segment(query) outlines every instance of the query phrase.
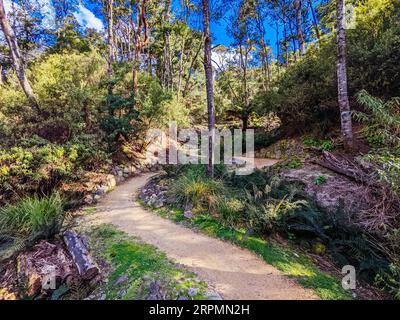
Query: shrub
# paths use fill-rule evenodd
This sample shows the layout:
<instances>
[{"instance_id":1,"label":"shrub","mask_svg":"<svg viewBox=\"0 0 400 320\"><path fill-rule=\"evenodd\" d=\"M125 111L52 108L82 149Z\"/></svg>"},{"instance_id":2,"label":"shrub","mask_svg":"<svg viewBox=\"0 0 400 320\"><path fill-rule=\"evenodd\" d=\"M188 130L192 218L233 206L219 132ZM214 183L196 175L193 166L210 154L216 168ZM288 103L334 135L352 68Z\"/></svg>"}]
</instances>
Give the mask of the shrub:
<instances>
[{"instance_id":1,"label":"shrub","mask_svg":"<svg viewBox=\"0 0 400 320\"><path fill-rule=\"evenodd\" d=\"M216 202L215 211L219 219L223 225L234 228L242 225L243 221L243 212L246 205L239 199L234 198L230 198L223 196L218 197Z\"/></svg>"},{"instance_id":2,"label":"shrub","mask_svg":"<svg viewBox=\"0 0 400 320\"><path fill-rule=\"evenodd\" d=\"M55 193L48 197L39 198L38 196L24 199L13 205L6 206L0 209L0 236L16 239L21 239L28 243L33 243L40 239L48 239L58 234L62 229L66 216L63 207L63 201L58 193Z\"/></svg>"},{"instance_id":3,"label":"shrub","mask_svg":"<svg viewBox=\"0 0 400 320\"><path fill-rule=\"evenodd\" d=\"M324 151L331 151L333 148L333 142L330 140L322 140L316 139L312 137L303 137L302 139L302 143L307 146L314 147L320 149Z\"/></svg>"},{"instance_id":4,"label":"shrub","mask_svg":"<svg viewBox=\"0 0 400 320\"><path fill-rule=\"evenodd\" d=\"M50 144L44 146L25 149L21 147L13 147L9 149L0 149L0 202L8 200L11 198L39 192L48 193L54 189L59 183L72 175L74 171L75 163L77 156L77 152L75 148L65 149L64 147Z\"/></svg>"},{"instance_id":5,"label":"shrub","mask_svg":"<svg viewBox=\"0 0 400 320\"><path fill-rule=\"evenodd\" d=\"M205 167L199 165L198 167L190 168L179 177L176 182L174 182L170 191L170 195L174 197L181 206L185 206L191 203L196 210L210 209L216 202L216 197L224 191L223 183L221 181L208 178L205 173Z\"/></svg>"}]
</instances>

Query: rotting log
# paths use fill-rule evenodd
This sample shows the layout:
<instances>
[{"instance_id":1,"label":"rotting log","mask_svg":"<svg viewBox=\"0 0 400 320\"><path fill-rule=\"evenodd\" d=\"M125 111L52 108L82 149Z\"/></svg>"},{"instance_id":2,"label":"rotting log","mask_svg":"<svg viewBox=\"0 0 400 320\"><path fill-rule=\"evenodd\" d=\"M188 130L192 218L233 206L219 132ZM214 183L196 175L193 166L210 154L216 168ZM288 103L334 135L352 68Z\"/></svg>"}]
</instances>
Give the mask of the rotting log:
<instances>
[{"instance_id":1,"label":"rotting log","mask_svg":"<svg viewBox=\"0 0 400 320\"><path fill-rule=\"evenodd\" d=\"M367 170L353 160L345 156L341 155L335 155L326 151L322 151L322 159L314 159L310 162L330 170L336 173L347 177L360 183L365 183L370 182L373 175L373 173Z\"/></svg>"},{"instance_id":2,"label":"rotting log","mask_svg":"<svg viewBox=\"0 0 400 320\"><path fill-rule=\"evenodd\" d=\"M72 231L68 231L64 233L64 241L66 245L67 249L71 255L76 266L79 274L83 279L88 280L92 279L100 273L98 268L91 258L85 245L81 238L78 235L78 234Z\"/></svg>"}]
</instances>

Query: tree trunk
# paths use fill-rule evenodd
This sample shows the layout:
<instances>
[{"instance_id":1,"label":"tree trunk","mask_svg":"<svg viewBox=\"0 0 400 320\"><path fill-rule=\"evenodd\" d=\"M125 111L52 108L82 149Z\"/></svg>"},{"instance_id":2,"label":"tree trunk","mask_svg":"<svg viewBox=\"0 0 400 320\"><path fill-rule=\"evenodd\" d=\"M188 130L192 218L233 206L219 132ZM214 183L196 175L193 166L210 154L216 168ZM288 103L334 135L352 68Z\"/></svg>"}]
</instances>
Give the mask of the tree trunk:
<instances>
[{"instance_id":1,"label":"tree trunk","mask_svg":"<svg viewBox=\"0 0 400 320\"><path fill-rule=\"evenodd\" d=\"M317 39L320 40L320 32L318 24L318 20L317 19L314 7L313 8L312 0L308 0L308 3L310 8L313 21L314 28L316 33Z\"/></svg>"},{"instance_id":2,"label":"tree trunk","mask_svg":"<svg viewBox=\"0 0 400 320\"><path fill-rule=\"evenodd\" d=\"M212 58L212 41L210 27L210 13L209 0L202 0L203 14L203 19L205 43L204 52L204 63L206 82L207 103L208 107L208 116L209 138L209 144L208 175L213 178L214 174L214 156L215 134L215 115L214 102L213 81Z\"/></svg>"},{"instance_id":3,"label":"tree trunk","mask_svg":"<svg viewBox=\"0 0 400 320\"><path fill-rule=\"evenodd\" d=\"M301 0L297 0L295 1L296 13L296 19L297 31L297 35L299 43L300 56L303 56L305 53L305 44L304 35L302 31L302 2Z\"/></svg>"},{"instance_id":4,"label":"tree trunk","mask_svg":"<svg viewBox=\"0 0 400 320\"><path fill-rule=\"evenodd\" d=\"M115 50L114 49L114 40L113 25L114 21L113 19L114 13L113 4L113 0L108 0L107 3L107 17L108 47L108 75L109 79L108 90L108 95L111 96L113 95L113 88L112 79L111 81L113 74L113 64L115 56L114 55Z\"/></svg>"},{"instance_id":5,"label":"tree trunk","mask_svg":"<svg viewBox=\"0 0 400 320\"><path fill-rule=\"evenodd\" d=\"M346 45L345 22L345 0L337 0L337 41L338 51L337 70L338 92L338 100L341 116L341 125L342 133L346 146L351 149L353 146L353 141L352 118L349 101L348 94L347 72L346 67Z\"/></svg>"},{"instance_id":6,"label":"tree trunk","mask_svg":"<svg viewBox=\"0 0 400 320\"><path fill-rule=\"evenodd\" d=\"M245 131L248 129L249 119L249 115L246 113L242 115L242 130Z\"/></svg>"},{"instance_id":7,"label":"tree trunk","mask_svg":"<svg viewBox=\"0 0 400 320\"><path fill-rule=\"evenodd\" d=\"M179 66L178 82L177 89L177 102L179 102L182 83L183 69L184 54L185 48L185 39L183 36L182 42L180 59Z\"/></svg>"},{"instance_id":8,"label":"tree trunk","mask_svg":"<svg viewBox=\"0 0 400 320\"><path fill-rule=\"evenodd\" d=\"M10 50L10 54L13 64L14 71L15 71L21 86L31 105L33 109L39 113L41 112L38 102L35 96L32 88L26 76L23 61L19 49L16 37L10 25L5 12L3 0L0 0L0 24L4 34L5 38Z\"/></svg>"},{"instance_id":9,"label":"tree trunk","mask_svg":"<svg viewBox=\"0 0 400 320\"><path fill-rule=\"evenodd\" d=\"M164 68L163 79L162 84L163 82L163 87L168 89L172 89L172 66L171 57L170 38L170 34L169 30L170 24L171 4L171 0L167 0L165 4L165 23L167 24L167 28L164 33Z\"/></svg>"}]
</instances>

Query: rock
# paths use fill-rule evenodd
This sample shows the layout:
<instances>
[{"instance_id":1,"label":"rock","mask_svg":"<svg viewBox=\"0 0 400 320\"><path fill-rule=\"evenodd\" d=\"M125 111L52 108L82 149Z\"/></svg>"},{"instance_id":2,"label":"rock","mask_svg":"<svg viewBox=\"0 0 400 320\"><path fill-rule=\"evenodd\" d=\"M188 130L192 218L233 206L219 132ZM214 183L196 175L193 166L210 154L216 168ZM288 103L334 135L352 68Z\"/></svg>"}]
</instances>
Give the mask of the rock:
<instances>
[{"instance_id":1,"label":"rock","mask_svg":"<svg viewBox=\"0 0 400 320\"><path fill-rule=\"evenodd\" d=\"M125 289L121 289L119 292L119 297L122 298L127 294L127 290L124 288Z\"/></svg>"},{"instance_id":2,"label":"rock","mask_svg":"<svg viewBox=\"0 0 400 320\"><path fill-rule=\"evenodd\" d=\"M92 195L89 195L85 196L85 197L83 201L85 205L92 205L94 202L93 196Z\"/></svg>"},{"instance_id":3,"label":"rock","mask_svg":"<svg viewBox=\"0 0 400 320\"><path fill-rule=\"evenodd\" d=\"M119 286L124 283L128 281L129 280L128 276L124 275L122 275L116 280L115 285L115 286Z\"/></svg>"},{"instance_id":4,"label":"rock","mask_svg":"<svg viewBox=\"0 0 400 320\"><path fill-rule=\"evenodd\" d=\"M189 288L188 290L188 294L190 297L194 297L198 295L199 293L199 289L197 288Z\"/></svg>"},{"instance_id":5,"label":"rock","mask_svg":"<svg viewBox=\"0 0 400 320\"><path fill-rule=\"evenodd\" d=\"M156 281L149 284L149 293L147 297L146 296L146 300L165 300L165 297L162 291L161 284L159 280Z\"/></svg>"},{"instance_id":6,"label":"rock","mask_svg":"<svg viewBox=\"0 0 400 320\"><path fill-rule=\"evenodd\" d=\"M191 211L193 209L193 205L190 201L189 203L187 203L185 207L185 211Z\"/></svg>"},{"instance_id":7,"label":"rock","mask_svg":"<svg viewBox=\"0 0 400 320\"><path fill-rule=\"evenodd\" d=\"M221 296L218 293L214 292L206 292L204 295L204 297L208 300L223 300Z\"/></svg>"},{"instance_id":8,"label":"rock","mask_svg":"<svg viewBox=\"0 0 400 320\"><path fill-rule=\"evenodd\" d=\"M99 201L102 197L99 195L95 195L94 198L95 201Z\"/></svg>"},{"instance_id":9,"label":"rock","mask_svg":"<svg viewBox=\"0 0 400 320\"><path fill-rule=\"evenodd\" d=\"M163 207L164 205L164 203L162 199L158 199L154 204L154 207L158 209Z\"/></svg>"},{"instance_id":10,"label":"rock","mask_svg":"<svg viewBox=\"0 0 400 320\"><path fill-rule=\"evenodd\" d=\"M236 158L233 158L232 161L232 165L233 165L240 168L243 167L245 167L247 162L244 160Z\"/></svg>"},{"instance_id":11,"label":"rock","mask_svg":"<svg viewBox=\"0 0 400 320\"><path fill-rule=\"evenodd\" d=\"M185 211L184 213L184 217L187 219L192 219L194 216L192 212L193 211Z\"/></svg>"},{"instance_id":12,"label":"rock","mask_svg":"<svg viewBox=\"0 0 400 320\"><path fill-rule=\"evenodd\" d=\"M115 187L116 187L117 183L116 179L114 175L108 175L107 177L107 181L106 183L109 189L111 189Z\"/></svg>"},{"instance_id":13,"label":"rock","mask_svg":"<svg viewBox=\"0 0 400 320\"><path fill-rule=\"evenodd\" d=\"M95 191L95 195L104 196L106 194L107 190L108 189L104 186L100 185L101 186L97 186Z\"/></svg>"}]
</instances>

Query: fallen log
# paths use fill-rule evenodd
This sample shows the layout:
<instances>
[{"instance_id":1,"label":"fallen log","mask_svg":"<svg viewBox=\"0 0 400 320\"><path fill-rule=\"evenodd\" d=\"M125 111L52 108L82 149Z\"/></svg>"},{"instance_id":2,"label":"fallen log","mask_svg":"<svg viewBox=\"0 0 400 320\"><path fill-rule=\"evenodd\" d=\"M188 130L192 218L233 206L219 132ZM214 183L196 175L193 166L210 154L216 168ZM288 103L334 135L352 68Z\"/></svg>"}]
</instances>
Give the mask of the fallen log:
<instances>
[{"instance_id":1,"label":"fallen log","mask_svg":"<svg viewBox=\"0 0 400 320\"><path fill-rule=\"evenodd\" d=\"M361 183L365 183L370 182L371 178L371 172L367 172L362 166L354 161L354 160L342 155L335 155L329 152L323 151L322 154L322 159L314 159L310 162L330 170L336 173L347 177L357 182Z\"/></svg>"},{"instance_id":2,"label":"fallen log","mask_svg":"<svg viewBox=\"0 0 400 320\"><path fill-rule=\"evenodd\" d=\"M75 232L71 231L64 232L64 241L68 250L71 255L76 266L79 274L83 279L88 280L92 279L100 273L98 268L91 258L85 245L79 236Z\"/></svg>"}]
</instances>

